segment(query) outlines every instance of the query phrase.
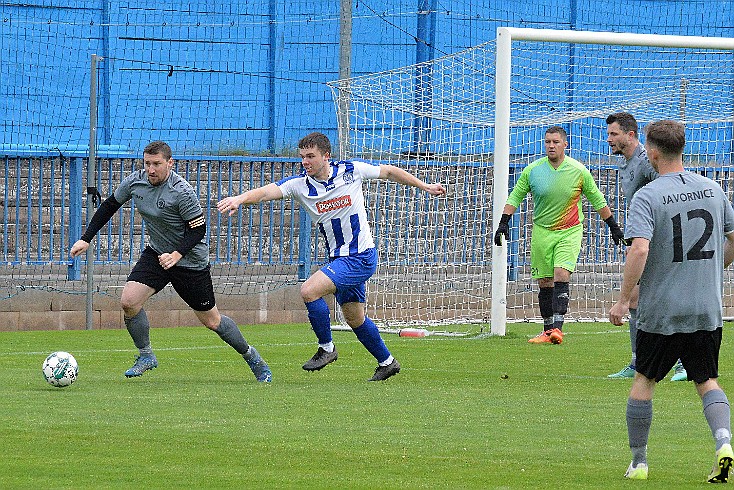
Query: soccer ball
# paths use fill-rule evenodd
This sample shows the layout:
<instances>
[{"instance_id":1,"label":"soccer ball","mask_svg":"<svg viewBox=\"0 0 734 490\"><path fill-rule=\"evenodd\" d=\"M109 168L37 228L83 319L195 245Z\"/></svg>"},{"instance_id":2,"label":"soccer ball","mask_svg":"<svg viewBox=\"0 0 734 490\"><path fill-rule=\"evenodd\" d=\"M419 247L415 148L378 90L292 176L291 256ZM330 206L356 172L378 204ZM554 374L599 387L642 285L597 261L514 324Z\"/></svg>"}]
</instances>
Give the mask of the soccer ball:
<instances>
[{"instance_id":1,"label":"soccer ball","mask_svg":"<svg viewBox=\"0 0 734 490\"><path fill-rule=\"evenodd\" d=\"M70 385L76 380L78 371L78 365L76 360L69 352L58 351L51 354L47 357L43 363L42 370L43 375L47 382L53 386L58 387L65 387Z\"/></svg>"}]
</instances>

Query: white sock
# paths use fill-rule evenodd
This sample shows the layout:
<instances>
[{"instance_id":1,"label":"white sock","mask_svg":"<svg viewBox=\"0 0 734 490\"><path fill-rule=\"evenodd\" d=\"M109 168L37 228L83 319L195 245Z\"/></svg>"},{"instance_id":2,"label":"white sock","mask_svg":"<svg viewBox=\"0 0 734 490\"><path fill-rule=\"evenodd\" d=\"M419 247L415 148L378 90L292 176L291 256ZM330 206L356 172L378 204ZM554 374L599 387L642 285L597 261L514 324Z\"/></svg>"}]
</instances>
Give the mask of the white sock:
<instances>
[{"instance_id":1,"label":"white sock","mask_svg":"<svg viewBox=\"0 0 734 490\"><path fill-rule=\"evenodd\" d=\"M379 366L387 366L391 364L394 360L394 359L392 355L388 355L390 356L384 361L379 363Z\"/></svg>"}]
</instances>

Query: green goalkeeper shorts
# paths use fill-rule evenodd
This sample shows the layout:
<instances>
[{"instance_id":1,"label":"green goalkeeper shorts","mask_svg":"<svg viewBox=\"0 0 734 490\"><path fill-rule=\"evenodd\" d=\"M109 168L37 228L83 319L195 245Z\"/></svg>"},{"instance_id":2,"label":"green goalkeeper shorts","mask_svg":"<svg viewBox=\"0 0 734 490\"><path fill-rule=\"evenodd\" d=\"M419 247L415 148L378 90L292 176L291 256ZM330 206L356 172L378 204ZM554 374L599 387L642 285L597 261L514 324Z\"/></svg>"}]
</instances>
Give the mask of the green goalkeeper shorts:
<instances>
[{"instance_id":1,"label":"green goalkeeper shorts","mask_svg":"<svg viewBox=\"0 0 734 490\"><path fill-rule=\"evenodd\" d=\"M583 226L579 224L570 228L559 230L549 230L539 226L533 226L531 241L531 274L533 279L554 277L554 268L562 268L570 272L574 272L581 248L583 232Z\"/></svg>"}]
</instances>

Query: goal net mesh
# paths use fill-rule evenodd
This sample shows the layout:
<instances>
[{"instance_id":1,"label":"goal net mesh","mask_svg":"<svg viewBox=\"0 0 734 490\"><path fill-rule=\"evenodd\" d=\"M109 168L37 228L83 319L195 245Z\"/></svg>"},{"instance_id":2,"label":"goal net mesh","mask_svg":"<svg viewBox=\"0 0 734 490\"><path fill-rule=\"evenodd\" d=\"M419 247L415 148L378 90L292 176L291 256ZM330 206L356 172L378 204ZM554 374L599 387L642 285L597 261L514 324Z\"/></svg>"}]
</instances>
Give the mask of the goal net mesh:
<instances>
[{"instance_id":1,"label":"goal net mesh","mask_svg":"<svg viewBox=\"0 0 734 490\"><path fill-rule=\"evenodd\" d=\"M448 189L447 197L435 198L415 189L384 182L372 183L366 188L380 259L378 271L368 286L370 307L387 322L462 323L469 325L489 321L491 297L492 197L495 109L495 42L490 42L433 61L386 72L331 83L339 116L342 158L362 158L404 167L429 182L442 182ZM626 206L616 169L619 156L612 155L606 140L606 116L622 110L634 114L641 126L658 119L676 119L686 124L685 166L716 180L731 196L732 124L734 117L734 53L726 51L517 41L512 44L510 136L510 189L526 165L544 155L543 134L550 125L561 125L569 134L568 155L587 165L619 221L624 224ZM606 225L584 199L584 238L577 268L571 279L569 320L605 320L621 283L625 252L611 241ZM530 276L530 239L532 223L532 199L528 197L513 217L507 264L507 321L538 321L537 284ZM734 313L732 286L726 286L725 316Z\"/></svg>"}]
</instances>

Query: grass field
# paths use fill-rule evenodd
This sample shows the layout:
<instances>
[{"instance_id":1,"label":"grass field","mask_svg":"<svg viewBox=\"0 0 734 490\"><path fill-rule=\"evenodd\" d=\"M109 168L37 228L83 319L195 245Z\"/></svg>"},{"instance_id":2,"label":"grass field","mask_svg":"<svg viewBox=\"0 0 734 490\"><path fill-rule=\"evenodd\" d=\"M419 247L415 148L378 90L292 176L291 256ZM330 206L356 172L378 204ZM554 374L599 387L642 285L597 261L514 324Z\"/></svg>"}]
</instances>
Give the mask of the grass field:
<instances>
[{"instance_id":1,"label":"grass field","mask_svg":"<svg viewBox=\"0 0 734 490\"><path fill-rule=\"evenodd\" d=\"M204 328L153 329L151 336L160 367L134 380L122 376L136 354L126 331L1 332L0 445L4 452L0 466L0 488L467 488L685 488L703 485L714 458L713 442L692 383L662 382L657 388L649 447L650 479L646 482L626 481L622 476L630 460L624 415L630 380L610 380L605 377L628 361L629 333L607 324L570 324L561 346L527 344L526 339L538 330L538 325L510 325L508 337L475 339L429 337L421 339L385 335L387 344L404 367L400 374L383 383L367 383L375 363L350 332L334 332L340 360L317 373L307 373L299 366L315 352L313 334L306 325L243 327L245 335L269 362L275 376L272 385L257 384L242 359ZM59 389L46 384L39 371L44 357L54 350L68 350L79 360L79 380L69 388ZM734 399L731 325L726 325L721 354L721 384Z\"/></svg>"}]
</instances>

